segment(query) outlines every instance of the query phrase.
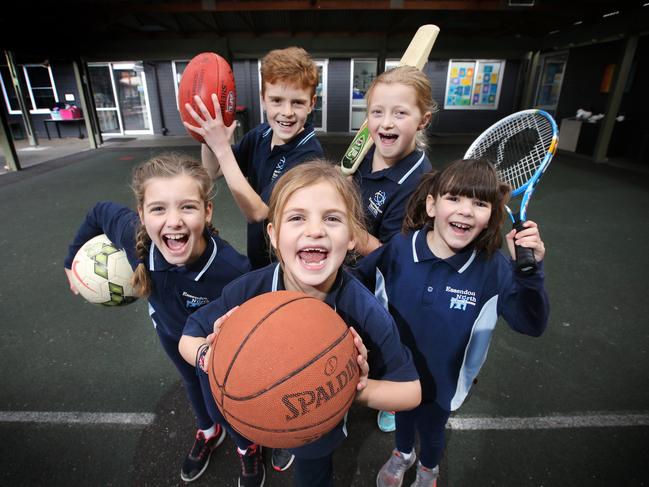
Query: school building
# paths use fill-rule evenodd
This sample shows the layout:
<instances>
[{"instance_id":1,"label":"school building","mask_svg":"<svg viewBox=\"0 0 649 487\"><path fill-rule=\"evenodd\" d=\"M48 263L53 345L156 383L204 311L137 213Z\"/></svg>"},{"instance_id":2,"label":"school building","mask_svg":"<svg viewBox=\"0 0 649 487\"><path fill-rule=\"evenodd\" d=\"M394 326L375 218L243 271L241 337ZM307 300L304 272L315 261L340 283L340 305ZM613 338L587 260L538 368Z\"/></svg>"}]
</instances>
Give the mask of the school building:
<instances>
[{"instance_id":1,"label":"school building","mask_svg":"<svg viewBox=\"0 0 649 487\"><path fill-rule=\"evenodd\" d=\"M1 106L3 134L30 139L89 135L90 147L100 146L105 138L147 135L186 135L177 110L177 88L185 66L198 52L215 51L230 61L236 78L238 115L242 132L263 120L260 98L260 59L271 49L297 45L307 49L318 64L320 77L312 120L319 133L354 133L365 118L365 91L377 73L396 65L415 31L421 24L434 23L442 30L423 70L430 78L439 109L429 130L434 135L477 134L499 119L515 111L535 107L551 112L562 130L560 148L600 161L613 157L646 163L649 156L649 122L646 117L649 49L647 1L628 1L623 8L614 1L561 2L557 1L387 1L375 2L318 0L308 1L229 1L205 0L180 2L68 2L65 14L38 4L39 16L28 15L30 22L3 15L0 69ZM78 121L54 121L53 107L77 106L81 110L63 114ZM36 2L22 2L18 8L27 15ZM1 149L10 154L10 136ZM578 109L589 113L577 120Z\"/></svg>"}]
</instances>

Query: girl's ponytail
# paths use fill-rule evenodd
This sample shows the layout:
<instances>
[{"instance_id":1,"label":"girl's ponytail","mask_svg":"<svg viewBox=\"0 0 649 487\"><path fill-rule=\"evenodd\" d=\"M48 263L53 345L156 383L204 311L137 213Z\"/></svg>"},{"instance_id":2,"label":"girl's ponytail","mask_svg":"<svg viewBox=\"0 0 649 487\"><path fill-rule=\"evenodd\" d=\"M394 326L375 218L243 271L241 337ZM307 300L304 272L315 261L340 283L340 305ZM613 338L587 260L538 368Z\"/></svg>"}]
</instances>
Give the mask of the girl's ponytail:
<instances>
[{"instance_id":1,"label":"girl's ponytail","mask_svg":"<svg viewBox=\"0 0 649 487\"><path fill-rule=\"evenodd\" d=\"M140 224L136 237L136 253L140 262L134 272L131 283L137 295L141 297L148 297L152 291L152 284L150 276L145 263L148 258L149 249L151 242L144 226Z\"/></svg>"},{"instance_id":2,"label":"girl's ponytail","mask_svg":"<svg viewBox=\"0 0 649 487\"><path fill-rule=\"evenodd\" d=\"M407 204L405 217L402 226L402 232L405 233L423 228L431 219L428 215L426 209L426 200L428 195L433 193L433 188L440 172L433 170L423 175L418 186L411 196Z\"/></svg>"},{"instance_id":3,"label":"girl's ponytail","mask_svg":"<svg viewBox=\"0 0 649 487\"><path fill-rule=\"evenodd\" d=\"M171 178L181 175L186 175L197 181L201 199L207 206L213 196L214 186L213 181L201 163L184 154L164 153L155 156L134 168L131 186L136 200L136 205L139 209L143 208L146 184L151 178ZM153 284L146 265L151 241L144 226L140 224L136 237L136 252L140 262L135 270L132 280L133 287L139 296L149 296L152 291ZM205 227L213 234L219 234L209 221Z\"/></svg>"}]
</instances>

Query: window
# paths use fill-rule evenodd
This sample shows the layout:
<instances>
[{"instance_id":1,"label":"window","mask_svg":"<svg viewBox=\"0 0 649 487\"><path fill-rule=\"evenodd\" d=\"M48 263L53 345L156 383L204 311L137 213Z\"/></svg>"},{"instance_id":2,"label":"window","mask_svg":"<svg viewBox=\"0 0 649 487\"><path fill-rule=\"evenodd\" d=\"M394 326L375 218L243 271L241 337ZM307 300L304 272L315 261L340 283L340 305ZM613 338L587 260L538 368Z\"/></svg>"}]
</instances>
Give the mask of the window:
<instances>
[{"instance_id":1,"label":"window","mask_svg":"<svg viewBox=\"0 0 649 487\"><path fill-rule=\"evenodd\" d=\"M445 102L444 109L497 109L505 64L505 60L450 60L447 77Z\"/></svg>"},{"instance_id":2,"label":"window","mask_svg":"<svg viewBox=\"0 0 649 487\"><path fill-rule=\"evenodd\" d=\"M313 124L315 130L319 130L326 131L326 94L327 76L328 60L315 60L318 71L318 83L316 87L316 100L314 108L307 118L308 122Z\"/></svg>"},{"instance_id":3,"label":"window","mask_svg":"<svg viewBox=\"0 0 649 487\"><path fill-rule=\"evenodd\" d=\"M400 64L400 60L396 59L387 59L385 62L385 71L398 67Z\"/></svg>"},{"instance_id":4,"label":"window","mask_svg":"<svg viewBox=\"0 0 649 487\"><path fill-rule=\"evenodd\" d=\"M178 89L180 81L185 70L190 61L188 60L182 60L180 61L172 61L172 68L174 80L174 86L176 98L176 107L178 107Z\"/></svg>"},{"instance_id":5,"label":"window","mask_svg":"<svg viewBox=\"0 0 649 487\"><path fill-rule=\"evenodd\" d=\"M32 113L49 113L50 109L54 107L58 100L50 67L38 65L25 65L23 68L31 101Z\"/></svg>"},{"instance_id":6,"label":"window","mask_svg":"<svg viewBox=\"0 0 649 487\"><path fill-rule=\"evenodd\" d=\"M378 62L374 59L353 59L351 65L351 98L350 131L358 130L366 118L367 104L365 98L368 89L372 82L377 77L377 68Z\"/></svg>"},{"instance_id":7,"label":"window","mask_svg":"<svg viewBox=\"0 0 649 487\"><path fill-rule=\"evenodd\" d=\"M26 65L21 67L25 78L27 90L24 94L30 113L49 113L50 109L54 107L58 100L50 66L34 65ZM7 108L10 114L20 114L20 109L17 93L14 88L8 65L2 65L0 68L0 78L3 94Z\"/></svg>"},{"instance_id":8,"label":"window","mask_svg":"<svg viewBox=\"0 0 649 487\"><path fill-rule=\"evenodd\" d=\"M5 102L9 113L20 113L20 109L18 99L13 84L9 68L9 67L3 64L0 68L0 82Z\"/></svg>"}]
</instances>

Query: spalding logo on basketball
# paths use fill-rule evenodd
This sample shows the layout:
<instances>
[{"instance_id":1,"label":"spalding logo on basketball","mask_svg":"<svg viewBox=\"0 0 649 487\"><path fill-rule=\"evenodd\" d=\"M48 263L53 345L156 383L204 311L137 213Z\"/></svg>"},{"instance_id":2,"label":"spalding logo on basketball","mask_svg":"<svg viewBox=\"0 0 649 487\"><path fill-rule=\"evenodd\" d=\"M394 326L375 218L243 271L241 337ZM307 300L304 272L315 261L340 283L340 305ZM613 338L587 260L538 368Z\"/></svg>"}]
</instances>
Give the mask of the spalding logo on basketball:
<instances>
[{"instance_id":1,"label":"spalding logo on basketball","mask_svg":"<svg viewBox=\"0 0 649 487\"><path fill-rule=\"evenodd\" d=\"M129 304L137 299L131 284L131 280L133 273L125 252L119 249L109 240L107 236L102 234L91 239L79 249L72 263L71 269L74 283L80 294L90 303L108 306L113 306Z\"/></svg>"},{"instance_id":2,"label":"spalding logo on basketball","mask_svg":"<svg viewBox=\"0 0 649 487\"><path fill-rule=\"evenodd\" d=\"M198 124L185 109L185 103L189 103L196 112L202 115L194 100L195 95L199 96L208 109L213 118L215 114L211 96L214 92L217 96L225 126L230 126L234 120L236 113L236 90L234 76L230 66L224 58L215 53L205 52L194 56L184 70L179 84L178 93L179 112L183 121L195 126ZM189 134L201 143L205 142L200 135L188 130Z\"/></svg>"},{"instance_id":3,"label":"spalding logo on basketball","mask_svg":"<svg viewBox=\"0 0 649 487\"><path fill-rule=\"evenodd\" d=\"M277 291L258 296L241 305L224 323L215 341L208 373L212 392L219 409L233 428L248 439L265 446L279 448L293 448L312 442L331 430L340 422L355 398L359 374L356 358L357 353L350 330L337 313L322 301L302 293L287 291Z\"/></svg>"}]
</instances>

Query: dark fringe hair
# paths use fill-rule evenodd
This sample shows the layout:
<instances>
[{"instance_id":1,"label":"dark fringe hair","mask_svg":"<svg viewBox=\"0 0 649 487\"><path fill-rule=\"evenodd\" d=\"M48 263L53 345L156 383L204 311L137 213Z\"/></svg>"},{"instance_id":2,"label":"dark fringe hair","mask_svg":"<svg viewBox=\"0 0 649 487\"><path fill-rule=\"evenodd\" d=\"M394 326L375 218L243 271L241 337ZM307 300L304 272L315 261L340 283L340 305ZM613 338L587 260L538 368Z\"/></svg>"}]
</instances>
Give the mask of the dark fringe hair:
<instances>
[{"instance_id":1,"label":"dark fringe hair","mask_svg":"<svg viewBox=\"0 0 649 487\"><path fill-rule=\"evenodd\" d=\"M428 216L426 209L426 200L429 194L435 199L446 194L476 198L491 203L491 215L487 226L474 241L475 248L479 251L484 250L489 256L501 246L503 240L501 230L506 212L505 207L511 192L509 185L498 180L496 169L491 162L485 159L454 160L441 171L434 170L424 175L418 186L409 199L402 228L403 233L420 229L427 224L433 225L434 219Z\"/></svg>"}]
</instances>

